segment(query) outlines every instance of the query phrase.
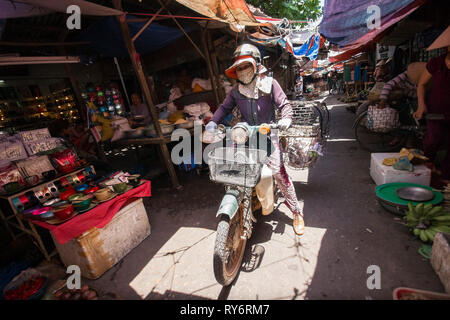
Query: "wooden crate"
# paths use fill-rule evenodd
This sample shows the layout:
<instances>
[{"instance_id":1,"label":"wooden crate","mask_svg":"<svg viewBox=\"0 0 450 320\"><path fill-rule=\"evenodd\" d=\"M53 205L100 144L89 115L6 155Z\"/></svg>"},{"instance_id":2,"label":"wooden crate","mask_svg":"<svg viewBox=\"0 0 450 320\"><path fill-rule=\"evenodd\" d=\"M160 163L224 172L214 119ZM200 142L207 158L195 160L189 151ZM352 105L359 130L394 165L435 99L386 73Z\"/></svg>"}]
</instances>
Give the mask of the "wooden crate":
<instances>
[{"instance_id":1,"label":"wooden crate","mask_svg":"<svg viewBox=\"0 0 450 320\"><path fill-rule=\"evenodd\" d=\"M138 199L120 210L108 224L103 229L93 228L87 231L78 237L62 245L54 237L53 240L61 259L66 266L73 265L79 266L81 271L81 275L89 279L97 279L118 262L145 239L150 233L150 226L146 210L142 199Z\"/></svg>"}]
</instances>

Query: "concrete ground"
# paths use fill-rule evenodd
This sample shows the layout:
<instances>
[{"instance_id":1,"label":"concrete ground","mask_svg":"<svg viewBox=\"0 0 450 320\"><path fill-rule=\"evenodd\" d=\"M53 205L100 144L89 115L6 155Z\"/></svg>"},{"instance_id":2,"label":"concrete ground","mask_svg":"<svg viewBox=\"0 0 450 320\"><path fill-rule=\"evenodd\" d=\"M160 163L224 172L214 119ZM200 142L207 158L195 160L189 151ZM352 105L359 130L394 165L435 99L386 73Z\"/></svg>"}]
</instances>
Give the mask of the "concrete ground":
<instances>
[{"instance_id":1,"label":"concrete ground","mask_svg":"<svg viewBox=\"0 0 450 320\"><path fill-rule=\"evenodd\" d=\"M151 235L122 260L100 278L91 282L92 286L117 293L122 299L344 299L392 299L392 291L397 287L404 286L440 292L445 290L428 261L417 252L422 243L413 237L397 217L382 209L377 202L374 191L375 185L369 175L370 154L359 148L353 136L352 123L355 115L345 110L345 105L330 97L326 101L331 113L331 129L325 155L313 169L301 171L290 171L303 208L307 231L302 237L295 236L292 227L292 215L283 204L270 216L258 216L258 222L255 226L253 237L249 240L242 269L234 283L226 288L219 285L214 278L212 259L216 225L215 214L223 194L223 187L210 182L207 175L197 176L194 172L181 174L180 178L185 190L177 193L168 188L169 182L153 181L152 197L145 200L151 226ZM367 268L373 265L379 266L381 274L381 289L369 290L367 286L368 275ZM253 263L256 258L256 269Z\"/></svg>"}]
</instances>

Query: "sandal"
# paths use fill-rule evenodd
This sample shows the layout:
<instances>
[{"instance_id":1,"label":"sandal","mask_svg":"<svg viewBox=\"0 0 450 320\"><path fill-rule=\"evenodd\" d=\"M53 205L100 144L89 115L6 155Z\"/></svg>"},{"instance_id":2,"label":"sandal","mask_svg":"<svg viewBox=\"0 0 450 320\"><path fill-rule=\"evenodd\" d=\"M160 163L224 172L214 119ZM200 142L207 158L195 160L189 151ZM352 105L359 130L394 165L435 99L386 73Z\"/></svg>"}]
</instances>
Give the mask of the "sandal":
<instances>
[{"instance_id":1,"label":"sandal","mask_svg":"<svg viewBox=\"0 0 450 320\"><path fill-rule=\"evenodd\" d=\"M294 214L293 225L294 232L298 235L303 235L305 230L305 224L303 219L300 214Z\"/></svg>"}]
</instances>

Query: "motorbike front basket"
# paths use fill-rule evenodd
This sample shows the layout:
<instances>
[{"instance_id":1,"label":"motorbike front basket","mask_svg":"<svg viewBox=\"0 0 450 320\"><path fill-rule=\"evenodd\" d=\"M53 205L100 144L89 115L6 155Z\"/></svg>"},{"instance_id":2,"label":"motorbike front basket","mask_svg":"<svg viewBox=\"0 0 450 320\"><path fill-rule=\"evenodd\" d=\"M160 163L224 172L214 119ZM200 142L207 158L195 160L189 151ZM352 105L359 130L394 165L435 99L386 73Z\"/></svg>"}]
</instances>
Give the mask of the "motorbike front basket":
<instances>
[{"instance_id":1,"label":"motorbike front basket","mask_svg":"<svg viewBox=\"0 0 450 320\"><path fill-rule=\"evenodd\" d=\"M209 157L210 177L212 181L229 185L235 185L245 187L255 187L259 181L261 174L261 170L267 159L267 152L263 150L240 148L217 148L209 153Z\"/></svg>"}]
</instances>

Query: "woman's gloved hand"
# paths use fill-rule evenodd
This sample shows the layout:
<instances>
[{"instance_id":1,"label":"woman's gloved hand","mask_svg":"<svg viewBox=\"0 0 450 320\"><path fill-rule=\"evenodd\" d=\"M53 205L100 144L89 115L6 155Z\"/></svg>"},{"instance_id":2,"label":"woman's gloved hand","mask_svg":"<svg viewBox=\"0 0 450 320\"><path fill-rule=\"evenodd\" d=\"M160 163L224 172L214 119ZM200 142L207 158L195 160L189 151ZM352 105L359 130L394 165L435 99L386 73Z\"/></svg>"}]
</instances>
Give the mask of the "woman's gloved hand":
<instances>
[{"instance_id":1,"label":"woman's gloved hand","mask_svg":"<svg viewBox=\"0 0 450 320\"><path fill-rule=\"evenodd\" d=\"M211 132L215 132L217 128L217 124L215 122L211 121L206 125L205 130Z\"/></svg>"},{"instance_id":2,"label":"woman's gloved hand","mask_svg":"<svg viewBox=\"0 0 450 320\"><path fill-rule=\"evenodd\" d=\"M279 129L282 130L286 130L291 126L292 120L288 118L283 119L279 120L277 124Z\"/></svg>"}]
</instances>

